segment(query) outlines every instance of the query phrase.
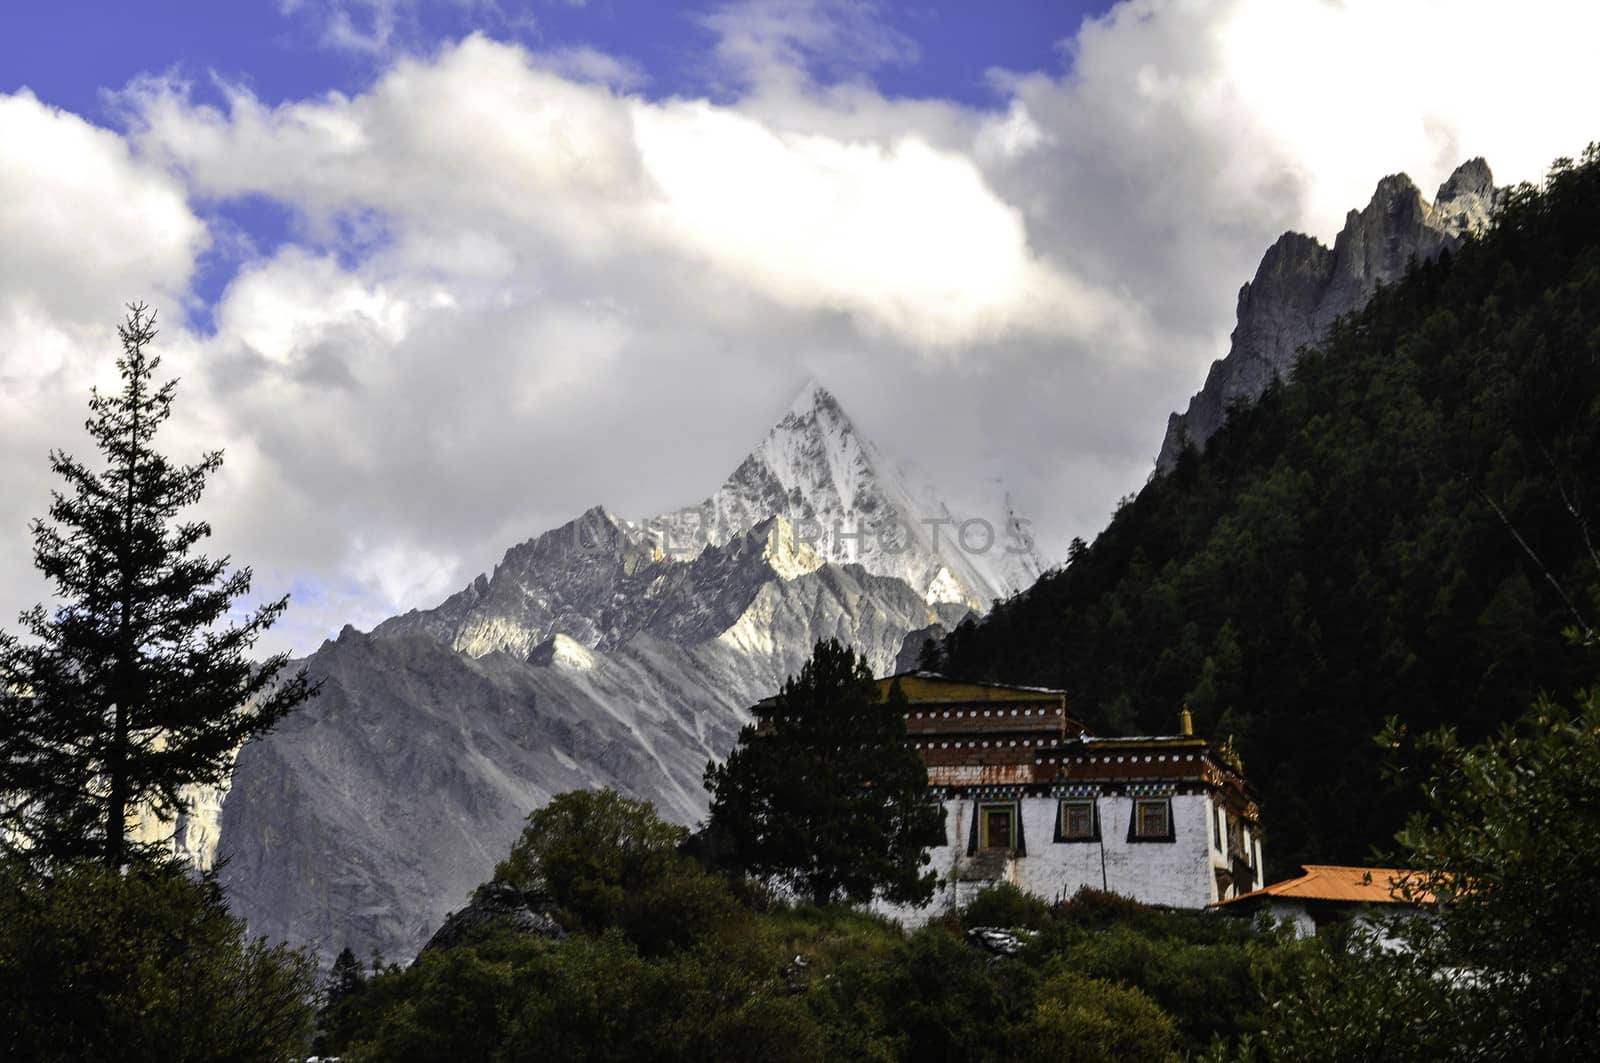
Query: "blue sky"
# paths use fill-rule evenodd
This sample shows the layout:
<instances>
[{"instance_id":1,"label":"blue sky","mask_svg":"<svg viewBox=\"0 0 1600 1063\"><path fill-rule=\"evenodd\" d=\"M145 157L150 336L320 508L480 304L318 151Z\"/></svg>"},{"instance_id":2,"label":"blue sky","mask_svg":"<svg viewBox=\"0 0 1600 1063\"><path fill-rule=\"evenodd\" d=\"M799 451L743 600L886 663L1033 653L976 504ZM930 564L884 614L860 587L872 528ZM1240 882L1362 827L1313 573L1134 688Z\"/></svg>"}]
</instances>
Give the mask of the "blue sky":
<instances>
[{"instance_id":1,"label":"blue sky","mask_svg":"<svg viewBox=\"0 0 1600 1063\"><path fill-rule=\"evenodd\" d=\"M266 648L308 649L340 627L438 603L521 541L597 505L636 520L705 498L765 433L808 377L824 383L883 452L918 462L957 513L991 513L1007 497L1050 555L1097 533L1120 499L1146 481L1170 411L1182 408L1227 347L1237 293L1271 243L1290 228L1329 242L1384 175L1404 170L1428 196L1460 161L1482 154L1501 183L1532 179L1597 136L1599 6L1534 0L1510 23L1497 0L1454 0L1444 21L1435 0L1131 0L1118 4L741 0L685 5L615 0L158 0L94 3L10 3L0 44L0 617L41 597L25 529L49 503L48 450L82 450L83 398L108 372L120 305L142 297L162 310L165 365L183 379L173 454L224 446L229 460L203 503L221 549L253 564L264 596L295 590L296 605Z\"/></svg>"},{"instance_id":2,"label":"blue sky","mask_svg":"<svg viewBox=\"0 0 1600 1063\"><path fill-rule=\"evenodd\" d=\"M117 130L127 123L116 93L136 78L155 73L188 81L197 102L223 103L219 81L243 86L269 105L331 93L360 94L397 56L425 55L472 32L538 50L587 47L628 61L645 75L634 91L650 98L728 94L728 87L705 58L715 35L705 20L725 5L660 3L649 0L450 0L333 4L320 0L153 0L137 4L64 0L59 3L14 5L0 40L0 93L29 89L38 99ZM1002 106L1005 101L988 76L993 70L1062 72L1069 61L1064 45L1085 18L1110 6L1071 0L1010 0L982 4L956 0L874 6L873 22L893 43L889 57L807 54L811 75L821 84L867 74L885 96L953 100L981 109ZM295 236L291 211L263 196L245 196L203 204L204 217L213 228L246 235L253 254L270 254ZM191 324L205 332L214 328L211 310L242 262L235 240L203 255L192 280ZM376 41L386 12L393 30L371 51L332 39L329 19L344 16L355 31Z\"/></svg>"},{"instance_id":3,"label":"blue sky","mask_svg":"<svg viewBox=\"0 0 1600 1063\"><path fill-rule=\"evenodd\" d=\"M314 0L293 4L255 0L147 0L138 4L61 0L55 3L10 5L0 43L0 92L28 87L43 100L101 122L116 122L102 95L142 73L175 70L202 85L209 72L248 84L262 100L279 102L335 90L355 93L366 86L383 61L397 51L429 52L440 43L475 32L537 48L584 45L631 59L650 76L642 91L651 96L706 93L704 54L712 36L701 20L719 5L623 0L504 2L492 7L448 0L420 5L399 19L390 50L376 57L326 42L326 8ZM990 69L1059 71L1067 61L1058 45L1075 33L1084 16L1111 6L1074 0L932 0L878 7L876 20L913 43L916 57L877 68L875 82L886 95L944 97L985 107L998 101L984 74ZM373 28L372 8L356 3L351 24L369 34ZM840 72L819 61L817 72L827 78Z\"/></svg>"}]
</instances>

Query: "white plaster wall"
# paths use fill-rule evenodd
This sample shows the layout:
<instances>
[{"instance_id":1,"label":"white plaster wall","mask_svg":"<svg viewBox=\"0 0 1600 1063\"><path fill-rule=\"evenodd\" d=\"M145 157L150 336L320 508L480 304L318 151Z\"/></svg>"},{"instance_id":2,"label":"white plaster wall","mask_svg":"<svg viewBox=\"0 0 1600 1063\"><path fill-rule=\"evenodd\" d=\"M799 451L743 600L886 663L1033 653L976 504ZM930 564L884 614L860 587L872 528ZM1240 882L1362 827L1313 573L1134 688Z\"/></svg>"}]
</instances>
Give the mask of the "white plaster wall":
<instances>
[{"instance_id":1,"label":"white plaster wall","mask_svg":"<svg viewBox=\"0 0 1600 1063\"><path fill-rule=\"evenodd\" d=\"M1027 844L1027 857L1016 860L1016 884L1021 888L1049 901L1068 899L1082 887L1103 888L1101 844L1096 842L1053 842L1060 801L1054 797L1024 798L1023 813ZM1100 798L1098 809L1103 837L1113 829L1107 817L1106 798ZM1108 855L1110 839L1106 836Z\"/></svg>"},{"instance_id":2,"label":"white plaster wall","mask_svg":"<svg viewBox=\"0 0 1600 1063\"><path fill-rule=\"evenodd\" d=\"M1211 832L1208 842L1213 868L1217 870L1231 871L1231 864L1227 849L1228 844L1230 816L1222 802L1212 800L1210 804ZM1225 896L1214 896L1213 901L1225 900L1260 888L1265 885L1264 862L1259 833L1246 824L1244 828L1245 844L1253 856L1250 881L1237 884L1237 888ZM1220 828L1220 846L1218 842L1218 828Z\"/></svg>"},{"instance_id":3,"label":"white plaster wall","mask_svg":"<svg viewBox=\"0 0 1600 1063\"><path fill-rule=\"evenodd\" d=\"M1100 797L1099 805L1107 862L1107 889L1145 903L1187 908L1203 908L1215 899L1216 889L1212 863L1211 801L1207 795L1181 795L1171 798L1175 842L1128 842L1127 837L1135 799L1123 796Z\"/></svg>"},{"instance_id":4,"label":"white plaster wall","mask_svg":"<svg viewBox=\"0 0 1600 1063\"><path fill-rule=\"evenodd\" d=\"M1297 937L1304 938L1315 936L1316 926L1314 921L1307 911L1303 903L1292 900L1273 899L1264 910L1264 914L1268 915L1276 922L1287 922L1293 929Z\"/></svg>"},{"instance_id":5,"label":"white plaster wall","mask_svg":"<svg viewBox=\"0 0 1600 1063\"><path fill-rule=\"evenodd\" d=\"M1207 795L1179 795L1172 798L1175 842L1128 842L1127 836L1135 798L1123 796L1102 796L1096 800L1101 830L1101 842L1054 842L1059 800L1053 796L1026 797L1020 800L1026 855L1007 862L1004 879L1047 901L1070 897L1084 886L1112 891L1148 904L1197 909L1217 900L1214 866L1224 866L1226 855L1216 852L1213 841L1214 804ZM957 881L956 872L965 860L968 838L979 801L970 797L946 801L946 845L930 850L930 867L942 877L939 891L928 909L916 909L879 904L876 909L907 924L923 922L935 914L963 905L989 883Z\"/></svg>"}]
</instances>

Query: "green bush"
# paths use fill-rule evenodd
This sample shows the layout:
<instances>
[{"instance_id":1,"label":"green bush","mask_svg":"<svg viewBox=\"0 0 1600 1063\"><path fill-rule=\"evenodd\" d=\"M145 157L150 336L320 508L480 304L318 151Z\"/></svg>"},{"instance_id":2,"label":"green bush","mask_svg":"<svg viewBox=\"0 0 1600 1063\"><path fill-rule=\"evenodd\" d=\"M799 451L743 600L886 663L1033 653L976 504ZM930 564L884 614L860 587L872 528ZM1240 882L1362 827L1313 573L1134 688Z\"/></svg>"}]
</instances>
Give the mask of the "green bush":
<instances>
[{"instance_id":1,"label":"green bush","mask_svg":"<svg viewBox=\"0 0 1600 1063\"><path fill-rule=\"evenodd\" d=\"M1009 1060L1024 1063L1177 1063L1177 1030L1173 1019L1143 992L1070 971L1059 971L1041 985L1029 1014L1014 1028Z\"/></svg>"},{"instance_id":2,"label":"green bush","mask_svg":"<svg viewBox=\"0 0 1600 1063\"><path fill-rule=\"evenodd\" d=\"M47 878L31 873L16 861L0 867L0 1058L21 1060L280 1061L305 1048L310 1035L315 969L304 954L247 940L243 923L230 916L214 881L191 881L178 867L136 865L119 874L96 862L66 865Z\"/></svg>"},{"instance_id":3,"label":"green bush","mask_svg":"<svg viewBox=\"0 0 1600 1063\"><path fill-rule=\"evenodd\" d=\"M1054 908L1008 885L986 890L963 912L910 933L870 913L844 905L742 905L733 886L674 847L678 834L643 807L605 791L558 798L536 816L498 875L518 886L548 889L564 910L586 912L567 941L553 942L502 931L420 959L411 970L378 976L346 1001L330 1028L355 1032L343 1054L350 1060L746 1060L932 1061L1161 1060L1198 1056L1214 1044L1253 1051L1271 1029L1269 1002L1305 982L1307 944L1252 931L1248 923L1209 914L1155 910L1113 895L1087 891ZM963 924L1030 927L1038 933L1015 957L996 957L963 940Z\"/></svg>"},{"instance_id":4,"label":"green bush","mask_svg":"<svg viewBox=\"0 0 1600 1063\"><path fill-rule=\"evenodd\" d=\"M536 971L547 961L551 942L510 930L485 935L462 947L425 952L410 969L390 971L371 980L362 992L345 1003L337 1024L352 1041L332 1044L347 1059L410 1063L492 1059L507 1036L516 1016L537 983Z\"/></svg>"},{"instance_id":5,"label":"green bush","mask_svg":"<svg viewBox=\"0 0 1600 1063\"><path fill-rule=\"evenodd\" d=\"M1023 891L1012 883L1002 882L988 887L979 892L961 912L961 923L964 928L983 926L991 927L1040 929L1049 922L1051 914L1049 905L1041 899Z\"/></svg>"},{"instance_id":6,"label":"green bush","mask_svg":"<svg viewBox=\"0 0 1600 1063\"><path fill-rule=\"evenodd\" d=\"M989 954L971 946L942 927L928 927L912 934L893 956L893 965L880 990L890 1032L900 1049L901 1058L957 1061L1004 1060L1004 1033L1022 1018L1031 1002L1036 973L1028 966L1013 962L992 963Z\"/></svg>"},{"instance_id":7,"label":"green bush","mask_svg":"<svg viewBox=\"0 0 1600 1063\"><path fill-rule=\"evenodd\" d=\"M630 894L653 885L684 859L679 851L689 835L685 828L662 821L650 803L626 799L610 788L562 793L528 816L527 825L507 858L496 867L495 878L525 891L547 893L558 906L564 926L602 929L616 925Z\"/></svg>"},{"instance_id":8,"label":"green bush","mask_svg":"<svg viewBox=\"0 0 1600 1063\"><path fill-rule=\"evenodd\" d=\"M690 947L713 936L721 926L734 919L740 909L726 881L685 858L669 867L659 877L626 895L619 906L618 925L644 955L653 956Z\"/></svg>"}]
</instances>

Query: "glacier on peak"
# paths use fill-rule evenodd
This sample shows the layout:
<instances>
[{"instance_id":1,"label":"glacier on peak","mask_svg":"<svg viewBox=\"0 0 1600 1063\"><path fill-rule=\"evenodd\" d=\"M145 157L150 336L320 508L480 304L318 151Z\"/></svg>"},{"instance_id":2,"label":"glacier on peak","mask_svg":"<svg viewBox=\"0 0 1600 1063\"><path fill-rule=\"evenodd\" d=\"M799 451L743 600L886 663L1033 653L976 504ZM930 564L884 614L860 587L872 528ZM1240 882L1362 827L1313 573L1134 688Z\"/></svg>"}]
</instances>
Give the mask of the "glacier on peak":
<instances>
[{"instance_id":1,"label":"glacier on peak","mask_svg":"<svg viewBox=\"0 0 1600 1063\"><path fill-rule=\"evenodd\" d=\"M792 580L827 563L860 565L867 574L904 580L928 605L985 611L992 602L1029 586L1046 567L1022 521L1007 506L1000 517L953 513L931 481L885 456L859 432L829 390L810 381L760 443L712 495L700 503L638 522L623 520L598 505L568 523L510 548L496 567L431 610L417 610L382 622L372 633L384 637L420 631L474 657L499 650L524 657L558 632L593 649L610 650L642 631L680 642L715 636L736 620L766 578Z\"/></svg>"},{"instance_id":2,"label":"glacier on peak","mask_svg":"<svg viewBox=\"0 0 1600 1063\"><path fill-rule=\"evenodd\" d=\"M831 391L810 380L768 434L713 494L698 505L664 514L642 523L646 533L665 553L686 557L745 533L758 522L776 514L786 518L824 561L859 564L870 573L901 578L931 603L957 603L985 612L991 602L1029 586L1047 566L1027 531L1027 523L1011 513L953 513L933 484L914 469L887 457L858 431Z\"/></svg>"}]
</instances>

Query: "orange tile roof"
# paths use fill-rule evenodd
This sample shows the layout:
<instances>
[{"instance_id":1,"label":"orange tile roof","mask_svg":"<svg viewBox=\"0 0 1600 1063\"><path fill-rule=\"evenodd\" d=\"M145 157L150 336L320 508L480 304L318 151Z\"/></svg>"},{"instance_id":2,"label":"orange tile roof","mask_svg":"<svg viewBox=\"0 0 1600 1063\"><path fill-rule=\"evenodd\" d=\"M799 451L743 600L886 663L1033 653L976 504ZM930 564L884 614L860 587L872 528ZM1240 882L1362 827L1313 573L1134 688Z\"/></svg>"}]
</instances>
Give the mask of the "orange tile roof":
<instances>
[{"instance_id":1,"label":"orange tile roof","mask_svg":"<svg viewBox=\"0 0 1600 1063\"><path fill-rule=\"evenodd\" d=\"M1278 882L1220 903L1235 904L1253 899L1278 898L1376 904L1406 903L1395 896L1392 891L1398 883L1419 872L1389 868L1370 868L1324 865L1304 865L1301 877ZM1422 900L1432 899L1425 895Z\"/></svg>"}]
</instances>

